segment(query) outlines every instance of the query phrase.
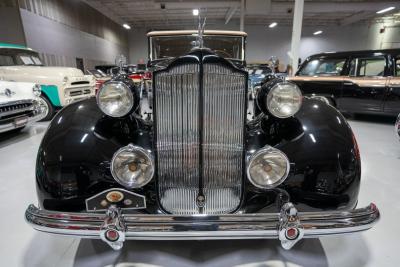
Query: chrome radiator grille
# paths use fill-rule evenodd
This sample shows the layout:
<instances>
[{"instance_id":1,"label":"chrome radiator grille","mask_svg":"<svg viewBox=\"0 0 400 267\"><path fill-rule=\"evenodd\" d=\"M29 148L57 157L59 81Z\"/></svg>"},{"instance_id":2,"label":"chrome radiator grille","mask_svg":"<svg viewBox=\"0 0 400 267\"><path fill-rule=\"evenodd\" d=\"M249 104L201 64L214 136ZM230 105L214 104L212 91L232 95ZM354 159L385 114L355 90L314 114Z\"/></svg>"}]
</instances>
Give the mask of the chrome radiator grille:
<instances>
[{"instance_id":1,"label":"chrome radiator grille","mask_svg":"<svg viewBox=\"0 0 400 267\"><path fill-rule=\"evenodd\" d=\"M155 116L155 130L157 157L157 171L159 198L162 206L168 212L175 214L195 214L199 213L216 214L233 212L240 204L243 169L244 134L246 87L246 76L219 64L204 64L201 72L199 64L185 64L171 68L167 71L156 73L154 78ZM198 205L196 201L200 195L205 197L204 205Z\"/></svg>"}]
</instances>

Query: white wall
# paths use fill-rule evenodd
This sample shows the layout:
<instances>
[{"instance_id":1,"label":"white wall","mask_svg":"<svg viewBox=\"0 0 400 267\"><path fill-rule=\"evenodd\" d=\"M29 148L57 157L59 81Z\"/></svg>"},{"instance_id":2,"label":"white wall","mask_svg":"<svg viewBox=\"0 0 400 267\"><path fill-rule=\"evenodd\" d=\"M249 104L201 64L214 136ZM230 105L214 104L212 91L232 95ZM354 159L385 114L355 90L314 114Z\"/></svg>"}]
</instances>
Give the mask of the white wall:
<instances>
[{"instance_id":1,"label":"white wall","mask_svg":"<svg viewBox=\"0 0 400 267\"><path fill-rule=\"evenodd\" d=\"M300 49L300 56L302 60L311 55L317 53L331 51L341 51L371 49L400 48L400 26L394 27L387 27L384 33L380 34L379 29L383 26L375 24L371 26L360 25L356 26L346 26L342 27L336 26L332 27L303 27ZM277 56L282 63L289 64L289 58L287 53L290 49L291 33L291 27L283 26L278 26L272 29L262 26L246 26L244 30L248 33L247 44L247 61L264 61L268 59L272 56ZM134 63L140 58L147 58L147 43L144 30L131 30L129 38L129 60ZM239 28L238 25L211 25L206 29L228 29L235 30ZM315 36L312 34L317 30L322 30L323 34Z\"/></svg>"},{"instance_id":2,"label":"white wall","mask_svg":"<svg viewBox=\"0 0 400 267\"><path fill-rule=\"evenodd\" d=\"M43 54L45 58L46 63L50 65L69 66L75 67L75 61L76 57L84 59L85 68L92 68L93 65L105 63L114 63L116 57L121 53L126 55L128 51L127 47L121 45L116 43L82 31L23 9L20 9L22 19L25 33L27 46Z\"/></svg>"}]
</instances>

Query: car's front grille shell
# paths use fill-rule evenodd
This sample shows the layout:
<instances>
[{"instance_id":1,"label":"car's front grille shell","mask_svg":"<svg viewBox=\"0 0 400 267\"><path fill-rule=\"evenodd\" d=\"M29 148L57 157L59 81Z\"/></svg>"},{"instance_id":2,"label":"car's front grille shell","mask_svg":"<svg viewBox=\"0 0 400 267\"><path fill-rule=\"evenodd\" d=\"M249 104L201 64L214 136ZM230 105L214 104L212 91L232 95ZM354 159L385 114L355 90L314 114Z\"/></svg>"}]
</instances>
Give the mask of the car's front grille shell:
<instances>
[{"instance_id":1,"label":"car's front grille shell","mask_svg":"<svg viewBox=\"0 0 400 267\"><path fill-rule=\"evenodd\" d=\"M208 63L201 65L197 63L185 63L154 74L155 110L155 130L157 161L157 172L159 199L162 206L167 212L178 214L194 214L198 213L217 214L229 213L237 208L241 200L244 151L244 135L246 88L247 79L245 74L236 70L232 67L216 63ZM196 199L201 195L205 197L204 205L196 205Z\"/></svg>"}]
</instances>

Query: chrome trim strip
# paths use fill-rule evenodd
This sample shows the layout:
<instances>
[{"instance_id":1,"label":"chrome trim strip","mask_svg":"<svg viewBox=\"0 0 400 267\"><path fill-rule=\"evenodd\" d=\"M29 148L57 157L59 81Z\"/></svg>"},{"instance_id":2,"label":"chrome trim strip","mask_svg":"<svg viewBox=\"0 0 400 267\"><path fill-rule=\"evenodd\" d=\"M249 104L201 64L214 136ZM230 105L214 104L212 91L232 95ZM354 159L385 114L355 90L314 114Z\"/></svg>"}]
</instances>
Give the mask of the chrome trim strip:
<instances>
[{"instance_id":1,"label":"chrome trim strip","mask_svg":"<svg viewBox=\"0 0 400 267\"><path fill-rule=\"evenodd\" d=\"M368 206L349 211L298 212L294 209L292 214L293 205L289 205L287 209L277 213L243 214L209 215L159 215L137 214L121 214L119 218L124 222L124 235L126 240L152 240L169 239L177 240L181 239L188 240L221 239L250 239L259 238L265 239L269 238L278 239L280 230L288 223L283 218L293 215L297 223L301 225L303 238L316 238L329 235L344 234L368 230L378 221L380 216L379 211L373 203ZM104 222L110 221L107 213L71 213L43 210L30 204L25 213L25 219L36 230L48 233L98 239L104 231Z\"/></svg>"}]
</instances>

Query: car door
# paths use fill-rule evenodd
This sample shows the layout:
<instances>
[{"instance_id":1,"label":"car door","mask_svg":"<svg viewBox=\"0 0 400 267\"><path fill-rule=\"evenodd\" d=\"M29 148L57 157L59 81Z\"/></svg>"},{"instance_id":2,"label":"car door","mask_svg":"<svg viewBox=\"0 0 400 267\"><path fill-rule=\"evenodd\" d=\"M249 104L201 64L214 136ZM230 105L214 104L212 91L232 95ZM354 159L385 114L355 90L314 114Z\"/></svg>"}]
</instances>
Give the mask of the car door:
<instances>
[{"instance_id":1,"label":"car door","mask_svg":"<svg viewBox=\"0 0 400 267\"><path fill-rule=\"evenodd\" d=\"M342 72L346 62L346 57L322 57L320 58L315 58L305 62L295 77L290 77L288 80L295 82L300 88L305 96L320 96L328 98L334 101L341 95L342 82L343 82Z\"/></svg>"},{"instance_id":2,"label":"car door","mask_svg":"<svg viewBox=\"0 0 400 267\"><path fill-rule=\"evenodd\" d=\"M343 81L342 100L341 104L343 109L350 112L359 113L372 113L383 112L383 105L386 92L387 80L387 66L388 60L386 56L382 54L375 54L364 56L352 57L350 62L349 71L349 76L345 77Z\"/></svg>"},{"instance_id":3,"label":"car door","mask_svg":"<svg viewBox=\"0 0 400 267\"><path fill-rule=\"evenodd\" d=\"M400 54L393 57L392 58L392 64L390 64L394 67L392 73L394 74L388 78L387 89L387 95L385 99L384 108L384 112L387 114L392 115L396 115L400 114Z\"/></svg>"}]
</instances>

